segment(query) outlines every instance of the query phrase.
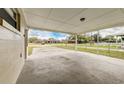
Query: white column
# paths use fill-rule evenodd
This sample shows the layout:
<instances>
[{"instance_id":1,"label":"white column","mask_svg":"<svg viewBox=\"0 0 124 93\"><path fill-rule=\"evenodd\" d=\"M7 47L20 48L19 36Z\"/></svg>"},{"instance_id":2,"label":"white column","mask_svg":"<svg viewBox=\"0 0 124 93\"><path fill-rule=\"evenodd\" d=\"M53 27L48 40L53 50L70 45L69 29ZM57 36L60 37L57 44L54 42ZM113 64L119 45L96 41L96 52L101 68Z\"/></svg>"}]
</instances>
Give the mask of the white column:
<instances>
[{"instance_id":1,"label":"white column","mask_svg":"<svg viewBox=\"0 0 124 93\"><path fill-rule=\"evenodd\" d=\"M27 58L28 54L28 38L29 28L26 28L24 34L25 32L24 36L24 40L25 44L24 43L25 55L25 60Z\"/></svg>"},{"instance_id":2,"label":"white column","mask_svg":"<svg viewBox=\"0 0 124 93\"><path fill-rule=\"evenodd\" d=\"M91 34L90 46L92 45L92 31Z\"/></svg>"},{"instance_id":3,"label":"white column","mask_svg":"<svg viewBox=\"0 0 124 93\"><path fill-rule=\"evenodd\" d=\"M68 42L66 38L65 43L66 48L67 46L67 44Z\"/></svg>"},{"instance_id":4,"label":"white column","mask_svg":"<svg viewBox=\"0 0 124 93\"><path fill-rule=\"evenodd\" d=\"M75 50L77 50L77 34L75 34Z\"/></svg>"},{"instance_id":5,"label":"white column","mask_svg":"<svg viewBox=\"0 0 124 93\"><path fill-rule=\"evenodd\" d=\"M99 43L99 32L98 30L97 37L97 43Z\"/></svg>"},{"instance_id":6,"label":"white column","mask_svg":"<svg viewBox=\"0 0 124 93\"><path fill-rule=\"evenodd\" d=\"M123 44L122 35L121 38L121 47Z\"/></svg>"},{"instance_id":7,"label":"white column","mask_svg":"<svg viewBox=\"0 0 124 93\"><path fill-rule=\"evenodd\" d=\"M116 48L118 48L118 36L116 36Z\"/></svg>"},{"instance_id":8,"label":"white column","mask_svg":"<svg viewBox=\"0 0 124 93\"><path fill-rule=\"evenodd\" d=\"M87 43L85 43L85 46L87 50ZM85 39L87 37L85 32Z\"/></svg>"},{"instance_id":9,"label":"white column","mask_svg":"<svg viewBox=\"0 0 124 93\"><path fill-rule=\"evenodd\" d=\"M97 33L97 53L99 53L99 49L98 51L99 45L99 30Z\"/></svg>"},{"instance_id":10,"label":"white column","mask_svg":"<svg viewBox=\"0 0 124 93\"><path fill-rule=\"evenodd\" d=\"M109 55L110 57L111 45L111 41L110 43L111 37L109 37L109 41L108 48Z\"/></svg>"}]
</instances>

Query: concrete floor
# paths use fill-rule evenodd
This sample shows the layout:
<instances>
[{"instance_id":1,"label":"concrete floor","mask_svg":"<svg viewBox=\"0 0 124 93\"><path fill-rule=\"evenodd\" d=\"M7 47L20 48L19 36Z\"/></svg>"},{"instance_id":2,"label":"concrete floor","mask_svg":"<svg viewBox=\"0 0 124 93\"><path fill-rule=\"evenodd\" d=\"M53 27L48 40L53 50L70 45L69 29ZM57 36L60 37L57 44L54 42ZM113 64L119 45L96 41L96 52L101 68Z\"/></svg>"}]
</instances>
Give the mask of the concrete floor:
<instances>
[{"instance_id":1,"label":"concrete floor","mask_svg":"<svg viewBox=\"0 0 124 93\"><path fill-rule=\"evenodd\" d=\"M99 55L83 52L74 51L70 50L52 47L43 47L41 48L35 48L32 55L30 56L29 57L18 79L17 83L23 83L30 84L28 83L35 84L40 84L38 83L45 84L47 83L52 84L73 84L78 83L76 84L83 83L81 84L102 83L124 83L124 60L117 59L109 57Z\"/></svg>"}]
</instances>

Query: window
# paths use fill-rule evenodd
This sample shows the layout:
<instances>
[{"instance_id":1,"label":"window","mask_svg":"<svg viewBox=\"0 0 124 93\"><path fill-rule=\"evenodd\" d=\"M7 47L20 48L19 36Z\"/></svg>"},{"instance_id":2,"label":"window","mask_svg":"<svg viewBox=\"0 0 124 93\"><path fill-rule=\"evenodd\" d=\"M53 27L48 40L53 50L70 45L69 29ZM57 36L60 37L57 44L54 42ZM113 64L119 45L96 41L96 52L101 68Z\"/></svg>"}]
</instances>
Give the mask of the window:
<instances>
[{"instance_id":1,"label":"window","mask_svg":"<svg viewBox=\"0 0 124 93\"><path fill-rule=\"evenodd\" d=\"M19 14L17 9L9 8L7 8L3 9L5 8L0 8L0 17L3 19L16 29L20 31L20 14Z\"/></svg>"}]
</instances>

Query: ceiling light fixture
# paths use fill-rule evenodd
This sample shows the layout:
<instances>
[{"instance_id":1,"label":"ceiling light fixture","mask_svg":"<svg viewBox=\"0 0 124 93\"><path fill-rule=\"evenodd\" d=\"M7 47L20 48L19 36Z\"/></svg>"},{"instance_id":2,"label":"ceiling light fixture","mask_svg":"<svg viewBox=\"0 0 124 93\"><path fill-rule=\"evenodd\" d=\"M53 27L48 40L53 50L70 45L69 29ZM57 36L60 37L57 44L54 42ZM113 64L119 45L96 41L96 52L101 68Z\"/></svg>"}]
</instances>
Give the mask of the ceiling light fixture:
<instances>
[{"instance_id":1,"label":"ceiling light fixture","mask_svg":"<svg viewBox=\"0 0 124 93\"><path fill-rule=\"evenodd\" d=\"M85 21L85 18L80 18L81 23L82 22Z\"/></svg>"}]
</instances>

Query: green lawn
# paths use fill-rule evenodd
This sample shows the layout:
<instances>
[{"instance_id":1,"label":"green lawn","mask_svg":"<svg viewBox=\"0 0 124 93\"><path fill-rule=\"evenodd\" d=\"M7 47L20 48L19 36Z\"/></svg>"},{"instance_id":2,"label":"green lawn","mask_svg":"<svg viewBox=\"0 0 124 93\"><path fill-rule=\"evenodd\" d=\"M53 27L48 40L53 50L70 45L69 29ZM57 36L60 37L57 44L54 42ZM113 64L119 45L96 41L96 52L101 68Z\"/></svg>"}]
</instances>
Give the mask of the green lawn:
<instances>
[{"instance_id":1,"label":"green lawn","mask_svg":"<svg viewBox=\"0 0 124 93\"><path fill-rule=\"evenodd\" d=\"M87 47L81 47L82 45L81 44L77 46L77 50L76 51L88 52L92 53L97 54L108 56L116 58L124 59L124 52L116 51L114 51L110 50L112 51L105 50L101 50L91 49ZM66 44L68 45L62 44L48 44L48 45L57 47L62 48L68 49L75 50L74 44ZM31 55L32 53L33 48L38 48L42 46L41 44L29 44L28 47L28 55ZM108 48L106 45L105 48ZM114 45L113 48L115 47Z\"/></svg>"},{"instance_id":2,"label":"green lawn","mask_svg":"<svg viewBox=\"0 0 124 93\"><path fill-rule=\"evenodd\" d=\"M41 44L33 44L29 43L28 46L28 55L31 55L33 50L33 48L38 48L42 46Z\"/></svg>"},{"instance_id":3,"label":"green lawn","mask_svg":"<svg viewBox=\"0 0 124 93\"><path fill-rule=\"evenodd\" d=\"M124 59L124 52L116 51L114 51L110 50L112 51L104 50L91 49L89 48L77 47L77 51L88 52L92 53L97 54L108 56L116 58ZM66 45L68 46L60 44L57 44L55 45L54 46L67 49L75 50L75 49L74 45Z\"/></svg>"},{"instance_id":4,"label":"green lawn","mask_svg":"<svg viewBox=\"0 0 124 93\"><path fill-rule=\"evenodd\" d=\"M87 43L88 44L78 44L78 48L79 46L82 47L80 46L87 47L91 47L98 48L96 47L101 48L106 48L110 47L112 49L119 49L120 47L120 45L112 44L109 45L111 46L107 45L101 45L97 44L99 45L95 44L91 44ZM69 43L69 45L70 45L70 44ZM74 44L73 43L73 45L74 45Z\"/></svg>"}]
</instances>

